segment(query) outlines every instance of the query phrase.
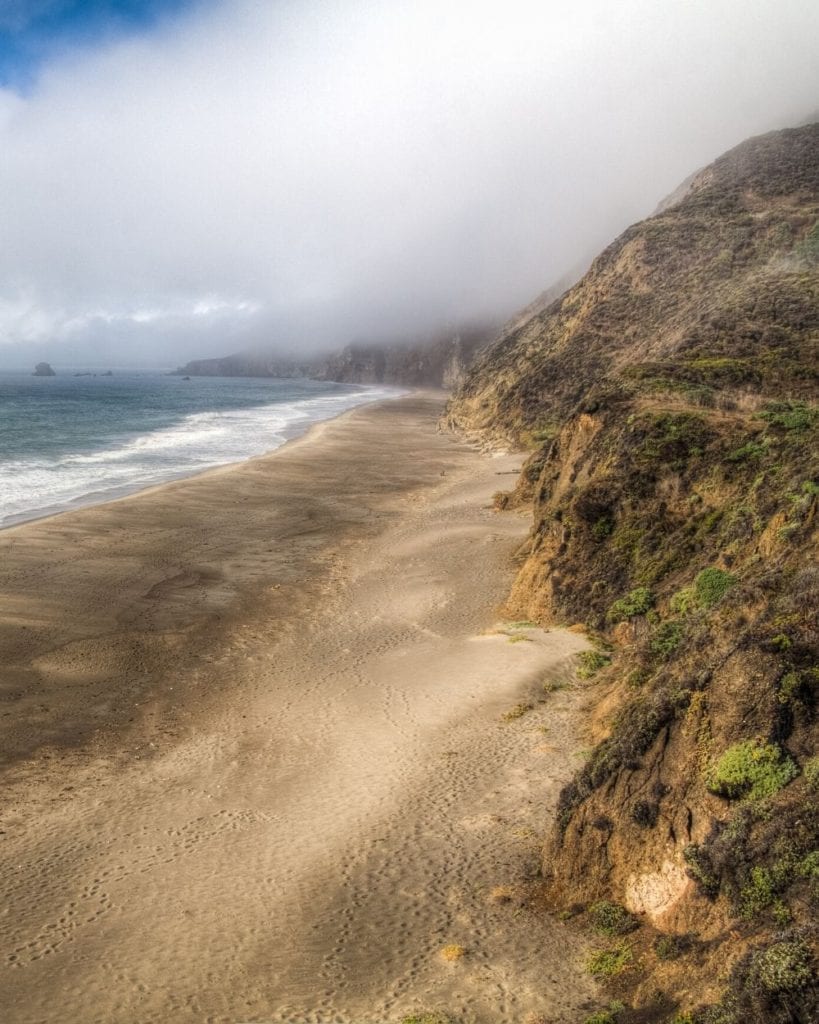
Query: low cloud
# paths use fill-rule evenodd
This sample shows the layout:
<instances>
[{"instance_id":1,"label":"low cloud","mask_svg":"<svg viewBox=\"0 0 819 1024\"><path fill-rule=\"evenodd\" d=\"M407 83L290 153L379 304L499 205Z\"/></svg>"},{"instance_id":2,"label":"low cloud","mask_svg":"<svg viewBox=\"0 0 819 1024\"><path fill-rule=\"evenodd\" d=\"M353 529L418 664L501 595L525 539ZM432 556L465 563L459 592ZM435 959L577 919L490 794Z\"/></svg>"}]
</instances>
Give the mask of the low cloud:
<instances>
[{"instance_id":1,"label":"low cloud","mask_svg":"<svg viewBox=\"0 0 819 1024\"><path fill-rule=\"evenodd\" d=\"M748 136L799 121L815 108L815 40L819 35L819 7L792 0L717 0L671 5L646 0L557 2L393 2L206 2L140 36L66 53L41 69L36 86L24 96L0 91L0 224L0 361L23 360L34 350L83 359L90 353L116 361L175 361L250 346L315 348L347 342L351 336L405 335L447 323L506 315L605 244L627 224L645 215L690 172Z\"/></svg>"}]
</instances>

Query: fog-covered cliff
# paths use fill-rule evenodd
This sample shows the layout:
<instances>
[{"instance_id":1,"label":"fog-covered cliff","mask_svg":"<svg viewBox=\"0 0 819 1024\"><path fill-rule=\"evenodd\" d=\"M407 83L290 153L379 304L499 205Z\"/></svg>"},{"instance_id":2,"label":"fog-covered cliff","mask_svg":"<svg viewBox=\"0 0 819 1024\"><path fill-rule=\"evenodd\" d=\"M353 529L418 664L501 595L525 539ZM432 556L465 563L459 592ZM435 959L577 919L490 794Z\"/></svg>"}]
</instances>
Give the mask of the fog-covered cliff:
<instances>
[{"instance_id":1,"label":"fog-covered cliff","mask_svg":"<svg viewBox=\"0 0 819 1024\"><path fill-rule=\"evenodd\" d=\"M336 352L309 358L289 358L274 354L240 353L219 358L192 361L178 370L177 374L196 376L306 377L312 379L364 384L392 384L405 386L451 388L460 381L480 350L491 340L495 333L494 327L479 327L442 334L425 341L410 343L374 344L353 343Z\"/></svg>"}]
</instances>

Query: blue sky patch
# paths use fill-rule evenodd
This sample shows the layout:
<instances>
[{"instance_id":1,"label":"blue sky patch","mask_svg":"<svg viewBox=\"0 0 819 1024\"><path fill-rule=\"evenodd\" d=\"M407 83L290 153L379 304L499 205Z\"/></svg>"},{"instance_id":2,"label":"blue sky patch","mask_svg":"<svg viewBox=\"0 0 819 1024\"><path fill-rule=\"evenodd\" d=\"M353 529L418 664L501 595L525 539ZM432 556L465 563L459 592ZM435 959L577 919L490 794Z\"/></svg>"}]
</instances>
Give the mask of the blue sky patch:
<instances>
[{"instance_id":1,"label":"blue sky patch","mask_svg":"<svg viewBox=\"0 0 819 1024\"><path fill-rule=\"evenodd\" d=\"M36 80L39 69L50 60L74 49L91 47L139 32L150 31L164 16L173 14L193 5L197 0L0 0L0 86L22 91L29 90Z\"/></svg>"}]
</instances>

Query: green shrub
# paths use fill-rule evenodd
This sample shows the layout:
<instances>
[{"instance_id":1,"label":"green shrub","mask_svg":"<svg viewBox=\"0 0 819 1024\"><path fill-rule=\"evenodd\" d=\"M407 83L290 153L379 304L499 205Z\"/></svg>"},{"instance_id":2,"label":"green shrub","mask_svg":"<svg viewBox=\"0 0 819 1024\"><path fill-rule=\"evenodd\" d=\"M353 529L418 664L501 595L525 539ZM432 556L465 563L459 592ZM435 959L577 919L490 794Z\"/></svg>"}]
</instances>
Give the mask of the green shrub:
<instances>
[{"instance_id":1,"label":"green shrub","mask_svg":"<svg viewBox=\"0 0 819 1024\"><path fill-rule=\"evenodd\" d=\"M413 1014L402 1018L401 1024L455 1024L454 1019L447 1014L438 1012L422 1012L417 1014Z\"/></svg>"},{"instance_id":2,"label":"green shrub","mask_svg":"<svg viewBox=\"0 0 819 1024\"><path fill-rule=\"evenodd\" d=\"M676 621L667 621L662 623L654 630L650 642L650 649L652 653L665 659L669 657L677 648L681 642L684 632L682 624Z\"/></svg>"},{"instance_id":3,"label":"green shrub","mask_svg":"<svg viewBox=\"0 0 819 1024\"><path fill-rule=\"evenodd\" d=\"M816 417L816 411L803 402L795 401L769 403L765 410L759 414L761 418L774 425L789 431L802 431L811 427Z\"/></svg>"},{"instance_id":4,"label":"green shrub","mask_svg":"<svg viewBox=\"0 0 819 1024\"><path fill-rule=\"evenodd\" d=\"M590 907L590 914L594 928L598 931L609 936L624 935L634 930L639 926L637 920L621 905L601 900Z\"/></svg>"},{"instance_id":5,"label":"green shrub","mask_svg":"<svg viewBox=\"0 0 819 1024\"><path fill-rule=\"evenodd\" d=\"M648 682L651 677L651 672L644 668L638 668L631 671L626 678L626 683L630 690L638 690Z\"/></svg>"},{"instance_id":6,"label":"green shrub","mask_svg":"<svg viewBox=\"0 0 819 1024\"><path fill-rule=\"evenodd\" d=\"M668 413L659 415L645 414L634 421L635 439L640 438L634 455L639 463L649 463L653 466L664 464L673 469L684 469L688 460L701 454L711 436L711 432L705 420L697 414L685 413Z\"/></svg>"},{"instance_id":7,"label":"green shrub","mask_svg":"<svg viewBox=\"0 0 819 1024\"><path fill-rule=\"evenodd\" d=\"M620 1014L625 1008L624 1004L618 1001L614 1001L609 1004L608 1009L598 1011L585 1018L584 1024L617 1024Z\"/></svg>"},{"instance_id":8,"label":"green shrub","mask_svg":"<svg viewBox=\"0 0 819 1024\"><path fill-rule=\"evenodd\" d=\"M611 663L611 656L595 650L582 651L578 656L579 666L577 670L578 677L582 679L591 679L597 672L606 667Z\"/></svg>"},{"instance_id":9,"label":"green shrub","mask_svg":"<svg viewBox=\"0 0 819 1024\"><path fill-rule=\"evenodd\" d=\"M620 974L629 966L633 958L632 950L627 944L622 943L609 949L594 951L589 957L586 964L586 968L591 975L598 978L609 978Z\"/></svg>"},{"instance_id":10,"label":"green shrub","mask_svg":"<svg viewBox=\"0 0 819 1024\"><path fill-rule=\"evenodd\" d=\"M688 873L698 884L705 895L712 899L716 897L720 890L720 879L712 864L708 849L699 844L692 843L687 845L683 851L683 857L687 865Z\"/></svg>"},{"instance_id":11,"label":"green shrub","mask_svg":"<svg viewBox=\"0 0 819 1024\"><path fill-rule=\"evenodd\" d=\"M766 443L761 443L754 441L750 441L743 446L733 451L726 456L727 460L731 462L756 461L763 457L767 453L768 447Z\"/></svg>"},{"instance_id":12,"label":"green shrub","mask_svg":"<svg viewBox=\"0 0 819 1024\"><path fill-rule=\"evenodd\" d=\"M793 779L799 772L792 760L782 752L776 744L762 744L755 740L747 740L736 744L726 750L711 771L706 784L710 791L729 799L742 798L756 800L771 796Z\"/></svg>"},{"instance_id":13,"label":"green shrub","mask_svg":"<svg viewBox=\"0 0 819 1024\"><path fill-rule=\"evenodd\" d=\"M730 973L727 989L718 1005L700 1009L694 1017L698 1024L807 1024L819 1019L819 991L810 947L799 932L781 933L770 945L750 950L735 964Z\"/></svg>"},{"instance_id":14,"label":"green shrub","mask_svg":"<svg viewBox=\"0 0 819 1024\"><path fill-rule=\"evenodd\" d=\"M549 423L535 429L532 433L533 440L541 443L552 440L559 432L559 427L553 423Z\"/></svg>"},{"instance_id":15,"label":"green shrub","mask_svg":"<svg viewBox=\"0 0 819 1024\"><path fill-rule=\"evenodd\" d=\"M672 596L670 602L671 613L685 616L697 608L709 609L718 603L722 598L737 582L737 578L729 572L714 567L710 567L700 571L692 585L681 589Z\"/></svg>"},{"instance_id":16,"label":"green shrub","mask_svg":"<svg viewBox=\"0 0 819 1024\"><path fill-rule=\"evenodd\" d=\"M757 916L774 903L776 896L776 888L771 874L764 867L757 865L752 868L750 882L741 889L739 896L740 915L746 919L751 919Z\"/></svg>"},{"instance_id":17,"label":"green shrub","mask_svg":"<svg viewBox=\"0 0 819 1024\"><path fill-rule=\"evenodd\" d=\"M654 598L649 588L642 586L634 589L626 596L615 601L608 610L607 617L611 622L620 622L639 615L645 615L652 607L654 603Z\"/></svg>"},{"instance_id":18,"label":"green shrub","mask_svg":"<svg viewBox=\"0 0 819 1024\"><path fill-rule=\"evenodd\" d=\"M795 705L799 703L803 687L800 675L796 672L788 672L780 680L778 685L777 696L779 703L786 705Z\"/></svg>"},{"instance_id":19,"label":"green shrub","mask_svg":"<svg viewBox=\"0 0 819 1024\"><path fill-rule=\"evenodd\" d=\"M814 901L819 901L819 850L811 850L811 852L805 855L796 867L796 871L803 879L807 879L810 886Z\"/></svg>"},{"instance_id":20,"label":"green shrub","mask_svg":"<svg viewBox=\"0 0 819 1024\"><path fill-rule=\"evenodd\" d=\"M713 567L702 570L696 577L694 583L694 595L697 602L700 606L709 609L719 602L722 598L737 582L736 577L726 571Z\"/></svg>"},{"instance_id":21,"label":"green shrub","mask_svg":"<svg viewBox=\"0 0 819 1024\"><path fill-rule=\"evenodd\" d=\"M771 915L778 926L783 927L792 922L793 915L788 905L783 900L775 900L771 908Z\"/></svg>"},{"instance_id":22,"label":"green shrub","mask_svg":"<svg viewBox=\"0 0 819 1024\"><path fill-rule=\"evenodd\" d=\"M808 785L813 789L819 789L819 755L816 755L807 761L804 766L804 776Z\"/></svg>"},{"instance_id":23,"label":"green shrub","mask_svg":"<svg viewBox=\"0 0 819 1024\"><path fill-rule=\"evenodd\" d=\"M699 525L699 533L707 534L712 532L723 518L725 514L725 510L721 508L717 508L712 510L703 517Z\"/></svg>"},{"instance_id":24,"label":"green shrub","mask_svg":"<svg viewBox=\"0 0 819 1024\"><path fill-rule=\"evenodd\" d=\"M670 601L670 608L673 613L685 616L695 607L696 603L695 591L693 586L689 586L681 589L674 594Z\"/></svg>"},{"instance_id":25,"label":"green shrub","mask_svg":"<svg viewBox=\"0 0 819 1024\"><path fill-rule=\"evenodd\" d=\"M751 962L749 973L768 993L795 992L805 988L813 979L810 950L800 941L784 941L778 942L755 954Z\"/></svg>"}]
</instances>

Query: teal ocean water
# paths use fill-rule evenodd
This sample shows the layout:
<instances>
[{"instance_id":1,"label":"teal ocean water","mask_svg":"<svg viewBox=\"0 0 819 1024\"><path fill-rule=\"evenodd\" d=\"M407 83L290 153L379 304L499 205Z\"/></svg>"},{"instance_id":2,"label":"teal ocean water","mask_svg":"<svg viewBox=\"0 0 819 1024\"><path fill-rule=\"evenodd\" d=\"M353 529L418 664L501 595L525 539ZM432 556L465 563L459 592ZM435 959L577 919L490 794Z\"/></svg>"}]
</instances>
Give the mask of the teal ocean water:
<instances>
[{"instance_id":1,"label":"teal ocean water","mask_svg":"<svg viewBox=\"0 0 819 1024\"><path fill-rule=\"evenodd\" d=\"M152 485L265 453L304 432L311 424L336 415L359 404L400 394L397 389L297 380L226 378L180 378L160 373L121 372L110 376L74 376L68 373L41 378L22 373L0 373L0 527L74 507L100 502Z\"/></svg>"}]
</instances>

